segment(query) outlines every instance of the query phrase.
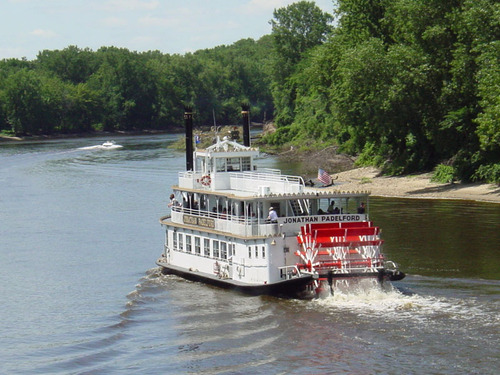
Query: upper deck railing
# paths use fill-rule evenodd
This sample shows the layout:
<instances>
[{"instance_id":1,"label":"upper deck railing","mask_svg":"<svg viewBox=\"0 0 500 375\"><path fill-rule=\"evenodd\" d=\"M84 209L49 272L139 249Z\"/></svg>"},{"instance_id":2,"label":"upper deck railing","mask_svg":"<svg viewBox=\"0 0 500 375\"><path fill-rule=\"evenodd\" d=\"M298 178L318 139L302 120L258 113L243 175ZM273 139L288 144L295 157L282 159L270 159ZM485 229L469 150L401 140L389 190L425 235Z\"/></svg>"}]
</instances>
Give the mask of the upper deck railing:
<instances>
[{"instance_id":1,"label":"upper deck railing","mask_svg":"<svg viewBox=\"0 0 500 375\"><path fill-rule=\"evenodd\" d=\"M170 216L172 223L194 226L216 231L228 233L239 236L271 236L284 234L285 235L296 235L301 232L301 227L307 224L335 222L359 222L368 220L368 215L347 213L335 215L317 215L293 217L282 217L278 218L278 223L271 223L264 218L250 217L246 217L218 212L211 212L204 210L176 206L172 207L171 216Z\"/></svg>"},{"instance_id":2,"label":"upper deck railing","mask_svg":"<svg viewBox=\"0 0 500 375\"><path fill-rule=\"evenodd\" d=\"M171 218L173 223L192 225L221 232L225 232L240 236L267 236L279 234L279 225L267 222L263 219L244 218L236 215L224 214L186 208L180 207L172 207Z\"/></svg>"},{"instance_id":3,"label":"upper deck railing","mask_svg":"<svg viewBox=\"0 0 500 375\"><path fill-rule=\"evenodd\" d=\"M279 170L270 169L266 169L261 171L253 171L234 173L236 172L229 172L231 188L237 190L249 191L263 195L271 193L289 194L290 193L301 193L304 189L304 182L301 176L286 175L282 175Z\"/></svg>"},{"instance_id":4,"label":"upper deck railing","mask_svg":"<svg viewBox=\"0 0 500 375\"><path fill-rule=\"evenodd\" d=\"M179 173L179 188L202 189L211 191L222 190L237 190L241 191L252 192L258 195L292 193L303 193L305 184L301 176L282 175L279 170L271 169L265 169L258 171L230 172L218 172L210 175L210 184L202 184L203 173L199 172L185 171Z\"/></svg>"}]
</instances>

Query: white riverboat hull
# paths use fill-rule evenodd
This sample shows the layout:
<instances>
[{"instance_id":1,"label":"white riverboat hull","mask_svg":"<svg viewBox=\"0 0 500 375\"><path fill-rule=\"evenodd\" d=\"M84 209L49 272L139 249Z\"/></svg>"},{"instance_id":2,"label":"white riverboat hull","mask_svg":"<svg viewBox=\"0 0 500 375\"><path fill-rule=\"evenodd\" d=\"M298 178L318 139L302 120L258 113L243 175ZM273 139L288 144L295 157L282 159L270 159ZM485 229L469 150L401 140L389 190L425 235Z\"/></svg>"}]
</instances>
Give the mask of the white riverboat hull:
<instances>
[{"instance_id":1,"label":"white riverboat hull","mask_svg":"<svg viewBox=\"0 0 500 375\"><path fill-rule=\"evenodd\" d=\"M186 130L186 171L179 173L178 184L173 186L169 204L170 214L159 219L165 230L164 252L157 262L164 273L174 274L190 280L202 282L255 295L264 294L305 298L318 295L327 287L332 293L338 280L368 279L380 283L405 277L392 262L386 262L381 251L382 246L381 231L369 220L369 192L346 192L327 187L306 185L300 176L283 175L279 170L257 168L258 149L226 139L217 141L206 149L192 150L192 134ZM191 129L192 113L185 113L186 129Z\"/></svg>"},{"instance_id":2,"label":"white riverboat hull","mask_svg":"<svg viewBox=\"0 0 500 375\"><path fill-rule=\"evenodd\" d=\"M271 295L281 297L291 297L306 298L314 296L308 288L313 280L313 276L305 274L293 279L266 284L257 284L245 283L230 279L223 279L215 275L206 273L193 269L187 269L183 267L171 265L165 262L163 258L158 258L156 264L162 268L162 273L167 274L176 275L191 281L204 283L225 289L230 289L250 295Z\"/></svg>"}]
</instances>

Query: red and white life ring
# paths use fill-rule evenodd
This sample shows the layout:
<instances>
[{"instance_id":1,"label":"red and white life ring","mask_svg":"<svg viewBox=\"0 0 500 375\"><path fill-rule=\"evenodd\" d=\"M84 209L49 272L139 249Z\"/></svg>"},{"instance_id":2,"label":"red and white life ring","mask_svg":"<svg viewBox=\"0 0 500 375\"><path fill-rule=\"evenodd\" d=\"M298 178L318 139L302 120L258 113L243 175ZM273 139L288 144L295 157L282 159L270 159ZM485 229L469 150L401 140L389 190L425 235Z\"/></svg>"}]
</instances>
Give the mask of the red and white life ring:
<instances>
[{"instance_id":1,"label":"red and white life ring","mask_svg":"<svg viewBox=\"0 0 500 375\"><path fill-rule=\"evenodd\" d=\"M206 175L202 177L200 181L203 186L210 186L211 184L211 177L208 175Z\"/></svg>"}]
</instances>

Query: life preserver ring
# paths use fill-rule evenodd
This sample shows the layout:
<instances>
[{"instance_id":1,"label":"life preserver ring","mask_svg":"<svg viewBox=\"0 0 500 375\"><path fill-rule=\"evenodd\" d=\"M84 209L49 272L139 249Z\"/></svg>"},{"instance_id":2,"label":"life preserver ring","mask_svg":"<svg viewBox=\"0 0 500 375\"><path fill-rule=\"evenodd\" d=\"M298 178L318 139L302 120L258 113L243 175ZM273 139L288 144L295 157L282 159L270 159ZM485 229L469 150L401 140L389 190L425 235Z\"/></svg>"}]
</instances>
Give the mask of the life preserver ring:
<instances>
[{"instance_id":1,"label":"life preserver ring","mask_svg":"<svg viewBox=\"0 0 500 375\"><path fill-rule=\"evenodd\" d=\"M211 177L208 175L206 175L202 177L200 181L203 186L210 186L211 184Z\"/></svg>"}]
</instances>

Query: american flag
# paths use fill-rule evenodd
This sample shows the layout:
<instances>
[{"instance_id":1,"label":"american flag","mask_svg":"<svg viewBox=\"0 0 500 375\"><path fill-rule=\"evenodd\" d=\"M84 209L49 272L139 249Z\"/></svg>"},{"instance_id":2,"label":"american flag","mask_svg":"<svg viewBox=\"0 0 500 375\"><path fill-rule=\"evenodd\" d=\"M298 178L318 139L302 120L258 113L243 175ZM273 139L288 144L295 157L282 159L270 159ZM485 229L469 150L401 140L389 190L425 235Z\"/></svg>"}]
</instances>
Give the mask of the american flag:
<instances>
[{"instance_id":1,"label":"american flag","mask_svg":"<svg viewBox=\"0 0 500 375\"><path fill-rule=\"evenodd\" d=\"M330 185L332 183L332 179L330 175L324 170L320 168L318 170L318 180L322 182L322 183L326 185Z\"/></svg>"}]
</instances>

